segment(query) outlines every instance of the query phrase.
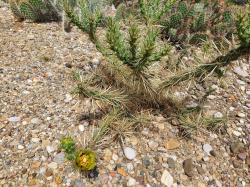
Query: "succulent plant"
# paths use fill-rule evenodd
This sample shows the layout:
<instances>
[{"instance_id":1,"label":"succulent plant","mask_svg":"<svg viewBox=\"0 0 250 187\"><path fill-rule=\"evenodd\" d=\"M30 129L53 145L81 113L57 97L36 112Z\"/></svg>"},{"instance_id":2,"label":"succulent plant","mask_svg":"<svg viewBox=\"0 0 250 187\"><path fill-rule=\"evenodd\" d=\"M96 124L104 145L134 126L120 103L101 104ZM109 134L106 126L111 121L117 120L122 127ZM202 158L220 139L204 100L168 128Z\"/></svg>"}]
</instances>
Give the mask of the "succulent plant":
<instances>
[{"instance_id":1,"label":"succulent plant","mask_svg":"<svg viewBox=\"0 0 250 187\"><path fill-rule=\"evenodd\" d=\"M217 39L223 36L228 36L228 34L232 33L232 25L233 19L230 11L221 7L218 0L213 2L200 1L196 1L195 3L184 1L180 1L173 6L171 14L166 14L166 20L161 22L164 28L163 31L164 36L169 39L173 44L178 43L182 44L186 43L195 44L199 44L208 38Z\"/></svg>"},{"instance_id":2,"label":"succulent plant","mask_svg":"<svg viewBox=\"0 0 250 187\"><path fill-rule=\"evenodd\" d=\"M80 150L76 153L76 156L75 160L76 166L80 168L80 170L87 171L94 169L96 166L96 153L90 150Z\"/></svg>"},{"instance_id":3,"label":"succulent plant","mask_svg":"<svg viewBox=\"0 0 250 187\"><path fill-rule=\"evenodd\" d=\"M74 140L70 137L64 137L61 141L61 146L60 144L61 149L62 149L68 154L74 153L75 151L75 144Z\"/></svg>"}]
</instances>

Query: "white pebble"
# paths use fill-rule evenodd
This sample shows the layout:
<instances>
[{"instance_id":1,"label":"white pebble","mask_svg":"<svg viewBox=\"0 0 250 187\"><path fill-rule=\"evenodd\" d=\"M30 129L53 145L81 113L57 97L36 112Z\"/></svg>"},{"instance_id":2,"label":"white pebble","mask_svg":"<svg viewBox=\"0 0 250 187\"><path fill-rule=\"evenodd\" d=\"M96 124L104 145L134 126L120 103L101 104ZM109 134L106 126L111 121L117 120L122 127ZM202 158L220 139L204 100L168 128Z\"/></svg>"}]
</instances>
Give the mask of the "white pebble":
<instances>
[{"instance_id":1,"label":"white pebble","mask_svg":"<svg viewBox=\"0 0 250 187\"><path fill-rule=\"evenodd\" d=\"M84 125L79 125L78 127L81 132L83 132L85 130Z\"/></svg>"},{"instance_id":2,"label":"white pebble","mask_svg":"<svg viewBox=\"0 0 250 187\"><path fill-rule=\"evenodd\" d=\"M204 152L208 155L210 155L210 153L213 149L211 145L209 144L204 144L203 147Z\"/></svg>"},{"instance_id":3,"label":"white pebble","mask_svg":"<svg viewBox=\"0 0 250 187\"><path fill-rule=\"evenodd\" d=\"M161 183L167 186L168 187L172 187L174 182L174 180L171 174L166 170L164 170L164 171L161 178Z\"/></svg>"},{"instance_id":4,"label":"white pebble","mask_svg":"<svg viewBox=\"0 0 250 187\"><path fill-rule=\"evenodd\" d=\"M46 149L48 153L51 153L55 151L54 147L50 146L46 146Z\"/></svg>"},{"instance_id":5,"label":"white pebble","mask_svg":"<svg viewBox=\"0 0 250 187\"><path fill-rule=\"evenodd\" d=\"M136 155L136 152L133 148L127 147L124 148L124 153L127 159L131 160L135 159Z\"/></svg>"},{"instance_id":6,"label":"white pebble","mask_svg":"<svg viewBox=\"0 0 250 187\"><path fill-rule=\"evenodd\" d=\"M129 178L129 179L127 183L127 186L135 186L136 184L136 180L134 178L130 177Z\"/></svg>"},{"instance_id":7,"label":"white pebble","mask_svg":"<svg viewBox=\"0 0 250 187\"><path fill-rule=\"evenodd\" d=\"M18 145L18 149L20 150L24 149L24 146L22 145Z\"/></svg>"}]
</instances>

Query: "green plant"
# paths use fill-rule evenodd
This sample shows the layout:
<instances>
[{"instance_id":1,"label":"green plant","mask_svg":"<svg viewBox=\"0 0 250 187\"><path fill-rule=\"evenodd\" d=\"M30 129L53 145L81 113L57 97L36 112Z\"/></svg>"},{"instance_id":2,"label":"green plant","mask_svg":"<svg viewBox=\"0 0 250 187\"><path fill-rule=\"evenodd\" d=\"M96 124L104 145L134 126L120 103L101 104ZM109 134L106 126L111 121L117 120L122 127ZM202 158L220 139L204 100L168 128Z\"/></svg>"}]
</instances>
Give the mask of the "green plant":
<instances>
[{"instance_id":1,"label":"green plant","mask_svg":"<svg viewBox=\"0 0 250 187\"><path fill-rule=\"evenodd\" d=\"M33 20L31 21L37 22L56 21L62 20L61 19L60 12L58 7L49 0L35 0L21 1L20 3L16 2L18 1L13 0L9 1L11 9L15 17L21 20L24 19Z\"/></svg>"},{"instance_id":2,"label":"green plant","mask_svg":"<svg viewBox=\"0 0 250 187\"><path fill-rule=\"evenodd\" d=\"M172 13L166 15L165 20L161 21L163 28L163 35L170 40L174 44L178 43L183 45L184 44L199 44L208 39L212 39L217 40L221 38L230 36L233 32L233 21L231 13L228 9L222 8L221 7L218 0L212 2L199 1L195 3L184 1L180 1L175 4L172 9Z\"/></svg>"},{"instance_id":3,"label":"green plant","mask_svg":"<svg viewBox=\"0 0 250 187\"><path fill-rule=\"evenodd\" d=\"M154 23L159 21L162 17L165 14L171 10L172 6L176 0L139 0L139 3L140 11L147 24L151 22Z\"/></svg>"},{"instance_id":4,"label":"green plant","mask_svg":"<svg viewBox=\"0 0 250 187\"><path fill-rule=\"evenodd\" d=\"M64 150L67 155L67 159L72 160L75 158L75 154L76 148L74 140L70 137L64 137L63 139L62 137L60 144L60 148Z\"/></svg>"},{"instance_id":5,"label":"green plant","mask_svg":"<svg viewBox=\"0 0 250 187\"><path fill-rule=\"evenodd\" d=\"M250 45L250 1L249 4L249 8L248 13L242 14L238 16L237 23L237 32L240 42L241 45L244 46L249 47Z\"/></svg>"}]
</instances>

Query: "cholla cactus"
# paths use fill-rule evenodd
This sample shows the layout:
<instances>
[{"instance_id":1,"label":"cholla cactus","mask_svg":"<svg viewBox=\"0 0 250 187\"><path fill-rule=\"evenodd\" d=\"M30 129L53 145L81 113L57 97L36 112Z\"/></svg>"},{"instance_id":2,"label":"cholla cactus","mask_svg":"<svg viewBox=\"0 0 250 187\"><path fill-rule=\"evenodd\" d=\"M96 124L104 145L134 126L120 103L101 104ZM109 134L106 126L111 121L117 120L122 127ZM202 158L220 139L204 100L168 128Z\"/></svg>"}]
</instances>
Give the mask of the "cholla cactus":
<instances>
[{"instance_id":1,"label":"cholla cactus","mask_svg":"<svg viewBox=\"0 0 250 187\"><path fill-rule=\"evenodd\" d=\"M31 0L18 2L14 0L11 0L9 3L14 16L20 20L25 19L31 20L35 22L55 21L59 21L61 19L60 12L57 6L52 3L51 0Z\"/></svg>"},{"instance_id":2,"label":"cholla cactus","mask_svg":"<svg viewBox=\"0 0 250 187\"><path fill-rule=\"evenodd\" d=\"M238 16L237 25L237 32L240 42L241 45L243 46L250 47L250 6L248 12L248 13L241 15Z\"/></svg>"},{"instance_id":3,"label":"cholla cactus","mask_svg":"<svg viewBox=\"0 0 250 187\"><path fill-rule=\"evenodd\" d=\"M163 31L164 35L168 38L174 43L185 43L198 44L210 37L212 39L228 35L228 34L233 32L232 27L232 17L230 11L220 8L219 1L209 2L205 2L201 1L197 3L189 3L185 1L180 1L174 6L172 14L168 15L166 20L161 23L164 27Z\"/></svg>"}]
</instances>

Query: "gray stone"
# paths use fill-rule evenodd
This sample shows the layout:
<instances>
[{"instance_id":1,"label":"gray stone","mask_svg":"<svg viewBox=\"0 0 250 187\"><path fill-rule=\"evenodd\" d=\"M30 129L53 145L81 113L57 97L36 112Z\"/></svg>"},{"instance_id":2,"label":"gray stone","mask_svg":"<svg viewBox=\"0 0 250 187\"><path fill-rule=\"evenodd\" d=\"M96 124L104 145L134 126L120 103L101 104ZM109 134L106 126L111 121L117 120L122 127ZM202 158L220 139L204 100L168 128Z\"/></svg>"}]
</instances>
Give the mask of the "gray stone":
<instances>
[{"instance_id":1,"label":"gray stone","mask_svg":"<svg viewBox=\"0 0 250 187\"><path fill-rule=\"evenodd\" d=\"M74 186L77 187L84 187L85 185L81 179L77 179L75 180L74 181Z\"/></svg>"},{"instance_id":2,"label":"gray stone","mask_svg":"<svg viewBox=\"0 0 250 187\"><path fill-rule=\"evenodd\" d=\"M64 162L65 158L65 154L62 152L60 154L59 152L56 156L55 154L54 161L55 162L58 164L62 164Z\"/></svg>"},{"instance_id":3,"label":"gray stone","mask_svg":"<svg viewBox=\"0 0 250 187\"><path fill-rule=\"evenodd\" d=\"M167 163L169 167L170 168L175 168L175 162L173 158L169 158L167 159Z\"/></svg>"},{"instance_id":4,"label":"gray stone","mask_svg":"<svg viewBox=\"0 0 250 187\"><path fill-rule=\"evenodd\" d=\"M238 75L242 77L247 77L248 75L248 73L240 67L239 66L234 68L234 72Z\"/></svg>"}]
</instances>

